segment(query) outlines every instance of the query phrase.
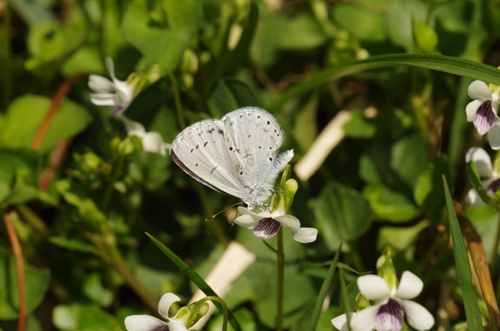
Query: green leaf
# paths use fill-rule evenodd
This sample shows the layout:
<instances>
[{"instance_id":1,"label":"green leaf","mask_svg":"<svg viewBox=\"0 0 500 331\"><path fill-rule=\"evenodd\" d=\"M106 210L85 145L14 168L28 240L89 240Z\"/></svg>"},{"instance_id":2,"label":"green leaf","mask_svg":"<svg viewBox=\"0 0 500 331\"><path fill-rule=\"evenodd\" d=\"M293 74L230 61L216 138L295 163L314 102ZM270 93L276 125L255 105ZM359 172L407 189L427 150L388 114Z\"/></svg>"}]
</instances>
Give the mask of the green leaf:
<instances>
[{"instance_id":1,"label":"green leaf","mask_svg":"<svg viewBox=\"0 0 500 331\"><path fill-rule=\"evenodd\" d=\"M351 188L336 182L330 182L325 187L321 193L316 203L314 210L318 224L333 240L326 239L330 247L333 245L332 249L336 249L340 240L355 240L365 233L369 228L371 224L371 214L368 201L357 191Z\"/></svg>"},{"instance_id":2,"label":"green leaf","mask_svg":"<svg viewBox=\"0 0 500 331\"><path fill-rule=\"evenodd\" d=\"M364 60L355 62L322 71L314 75L308 80L295 85L291 88L269 107L271 111L281 109L284 103L330 81L335 80L350 75L372 69L383 68L391 68L395 66L410 66L430 69L484 81L486 82L500 85L500 70L496 68L477 62L443 55L401 54L390 54L386 55L374 56Z\"/></svg>"},{"instance_id":3,"label":"green leaf","mask_svg":"<svg viewBox=\"0 0 500 331\"><path fill-rule=\"evenodd\" d=\"M235 49L231 51L229 55L225 64L225 75L232 75L237 70L239 65L247 58L250 46L254 36L258 21L259 17L259 13L258 6L255 2L251 2L250 7L250 12L248 16L248 20L241 35L240 39Z\"/></svg>"},{"instance_id":4,"label":"green leaf","mask_svg":"<svg viewBox=\"0 0 500 331\"><path fill-rule=\"evenodd\" d=\"M446 155L440 155L434 159L432 163L427 166L427 168L418 179L415 186L414 197L418 205L427 210L432 212L442 208L445 203L443 195L440 192L440 176L443 175L451 177L448 160ZM450 187L453 191L453 186Z\"/></svg>"},{"instance_id":5,"label":"green leaf","mask_svg":"<svg viewBox=\"0 0 500 331\"><path fill-rule=\"evenodd\" d=\"M99 229L102 224L108 221L106 217L102 212L90 198L85 196L84 193L78 192L72 185L69 179L59 180L56 184L56 188L59 192L69 204L77 208L78 212L79 219L89 225L95 229Z\"/></svg>"},{"instance_id":6,"label":"green leaf","mask_svg":"<svg viewBox=\"0 0 500 331\"><path fill-rule=\"evenodd\" d=\"M122 329L115 318L110 314L100 309L96 306L91 304L75 303L71 303L69 304L56 306L53 311L53 322L58 329L65 331L93 331L98 330L121 331Z\"/></svg>"},{"instance_id":7,"label":"green leaf","mask_svg":"<svg viewBox=\"0 0 500 331\"><path fill-rule=\"evenodd\" d=\"M385 34L384 17L381 13L377 13L376 11L363 8L359 6L350 4L339 3L334 7L333 14L334 19L339 25L341 27L345 29L352 34L362 40L372 42L380 42L386 39Z\"/></svg>"},{"instance_id":8,"label":"green leaf","mask_svg":"<svg viewBox=\"0 0 500 331\"><path fill-rule=\"evenodd\" d=\"M254 38L250 47L250 58L253 64L258 67L267 67L271 65L276 61L279 49L279 41L283 34L282 31L286 31L287 20L284 16L278 15L273 15L266 19L262 19L257 26Z\"/></svg>"},{"instance_id":9,"label":"green leaf","mask_svg":"<svg viewBox=\"0 0 500 331\"><path fill-rule=\"evenodd\" d=\"M47 3L45 3L27 0L11 0L9 4L15 9L16 13L21 16L24 22L31 26L35 26L37 23L44 22L49 22L56 19L56 18Z\"/></svg>"},{"instance_id":10,"label":"green leaf","mask_svg":"<svg viewBox=\"0 0 500 331\"><path fill-rule=\"evenodd\" d=\"M7 320L18 318L19 308L18 283L17 278L15 258L4 250L0 249L0 279L0 319ZM24 263L25 288L26 300L26 311L29 315L35 308L39 306L43 299L47 290L50 278L50 273L49 269L39 269Z\"/></svg>"},{"instance_id":11,"label":"green leaf","mask_svg":"<svg viewBox=\"0 0 500 331\"><path fill-rule=\"evenodd\" d=\"M379 220L399 223L408 221L414 218L420 214L420 212L413 202L409 201L403 194L393 191L381 184L368 184L363 190L363 195L370 202L370 207L374 214L374 218Z\"/></svg>"},{"instance_id":12,"label":"green leaf","mask_svg":"<svg viewBox=\"0 0 500 331\"><path fill-rule=\"evenodd\" d=\"M0 202L11 203L19 203L36 198L39 194L36 181L36 168L38 164L38 154L32 150L26 149L18 149L0 148L0 179Z\"/></svg>"},{"instance_id":13,"label":"green leaf","mask_svg":"<svg viewBox=\"0 0 500 331\"><path fill-rule=\"evenodd\" d=\"M94 273L89 274L82 285L83 285L82 289L84 294L90 299L97 304L102 307L108 307L112 303L113 299L113 293L109 290L102 286L102 276L98 273L94 272Z\"/></svg>"},{"instance_id":14,"label":"green leaf","mask_svg":"<svg viewBox=\"0 0 500 331\"><path fill-rule=\"evenodd\" d=\"M197 285L199 289L203 291L207 296L218 296L203 279L180 258L176 254L163 244L151 235L147 233L146 234L161 251L182 271ZM237 331L242 331L241 327L231 312L229 310L229 322L233 328ZM222 314L223 311L222 306L216 302L214 304Z\"/></svg>"},{"instance_id":15,"label":"green leaf","mask_svg":"<svg viewBox=\"0 0 500 331\"><path fill-rule=\"evenodd\" d=\"M295 122L294 127L292 132L293 136L297 142L301 150L305 152L308 150L315 140L317 135L317 121L318 99L317 95L313 93L313 96L305 103L297 114L295 118Z\"/></svg>"},{"instance_id":16,"label":"green leaf","mask_svg":"<svg viewBox=\"0 0 500 331\"><path fill-rule=\"evenodd\" d=\"M419 177L426 168L427 158L427 149L426 144L419 133L414 133L416 134L409 135L397 141L393 146L391 150L391 167L395 173L399 175L404 182L412 189L415 185Z\"/></svg>"},{"instance_id":17,"label":"green leaf","mask_svg":"<svg viewBox=\"0 0 500 331\"><path fill-rule=\"evenodd\" d=\"M344 124L343 129L346 135L352 138L364 139L371 138L376 134L377 129L375 124L368 119L364 117L362 113L358 111L353 111L351 119L346 123Z\"/></svg>"},{"instance_id":18,"label":"green leaf","mask_svg":"<svg viewBox=\"0 0 500 331\"><path fill-rule=\"evenodd\" d=\"M418 21L414 21L414 31L416 40L421 49L427 52L431 52L435 50L437 46L438 42L438 37L435 31L425 23Z\"/></svg>"},{"instance_id":19,"label":"green leaf","mask_svg":"<svg viewBox=\"0 0 500 331\"><path fill-rule=\"evenodd\" d=\"M479 310L477 298L474 286L473 287L469 260L467 251L455 211L454 206L445 176L442 175L443 184L449 223L453 244L453 249L460 286L462 290L464 304L468 330L471 331L483 331L480 311Z\"/></svg>"},{"instance_id":20,"label":"green leaf","mask_svg":"<svg viewBox=\"0 0 500 331\"><path fill-rule=\"evenodd\" d=\"M409 227L401 227L385 226L380 229L377 244L377 250L382 251L385 246L389 244L395 249L403 253L408 261L412 261L413 259L414 251L413 244L417 241L419 233L425 228L429 225L429 221L425 220L420 222L413 226Z\"/></svg>"},{"instance_id":21,"label":"green leaf","mask_svg":"<svg viewBox=\"0 0 500 331\"><path fill-rule=\"evenodd\" d=\"M389 37L393 44L404 48L409 53L413 52L414 36L412 23L414 20L425 21L427 17L428 7L423 1L417 0L395 0L390 3L385 16L387 29Z\"/></svg>"},{"instance_id":22,"label":"green leaf","mask_svg":"<svg viewBox=\"0 0 500 331\"><path fill-rule=\"evenodd\" d=\"M185 51L188 47L196 33L199 25L202 20L201 2L194 0L156 0L152 1L136 0L128 5L122 24L122 29L126 39L133 45L142 52L147 59L152 63L158 64L170 70L174 70L178 65Z\"/></svg>"},{"instance_id":23,"label":"green leaf","mask_svg":"<svg viewBox=\"0 0 500 331\"><path fill-rule=\"evenodd\" d=\"M99 257L102 257L98 249L91 245L73 238L68 238L61 236L53 236L48 239L51 243L60 247L84 253L88 253L93 254Z\"/></svg>"},{"instance_id":24,"label":"green leaf","mask_svg":"<svg viewBox=\"0 0 500 331\"><path fill-rule=\"evenodd\" d=\"M302 14L290 19L289 19L286 25L286 33L282 33L278 43L280 49L287 50L306 50L313 49L322 45L327 41L327 36L321 24L314 16L306 14Z\"/></svg>"},{"instance_id":25,"label":"green leaf","mask_svg":"<svg viewBox=\"0 0 500 331\"><path fill-rule=\"evenodd\" d=\"M51 105L52 100L46 97L27 94L14 100L9 107L3 125L3 132L0 133L0 144L4 146L13 147L25 147L30 148L37 132ZM43 153L50 151L56 143L71 138L86 128L92 119L88 111L83 107L65 98L60 104L52 119L40 146L39 151Z\"/></svg>"},{"instance_id":26,"label":"green leaf","mask_svg":"<svg viewBox=\"0 0 500 331\"><path fill-rule=\"evenodd\" d=\"M250 106L254 106L257 102L255 95L248 85L240 80L232 79L223 79L216 82L212 89L208 98L208 104L214 116L220 118L226 114L241 107Z\"/></svg>"}]
</instances>

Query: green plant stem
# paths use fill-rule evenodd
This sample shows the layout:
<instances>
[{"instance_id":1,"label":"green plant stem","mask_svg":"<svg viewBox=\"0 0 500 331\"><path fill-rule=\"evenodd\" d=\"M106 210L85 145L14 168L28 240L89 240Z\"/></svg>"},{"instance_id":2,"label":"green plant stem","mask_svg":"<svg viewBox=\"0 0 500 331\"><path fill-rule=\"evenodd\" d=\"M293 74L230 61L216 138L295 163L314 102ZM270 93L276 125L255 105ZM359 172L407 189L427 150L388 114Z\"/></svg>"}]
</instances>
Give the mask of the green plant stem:
<instances>
[{"instance_id":1,"label":"green plant stem","mask_svg":"<svg viewBox=\"0 0 500 331\"><path fill-rule=\"evenodd\" d=\"M101 208L102 212L107 210L113 193L114 185L118 177L124 162L124 156L120 155L116 161L113 167L111 178L110 182L109 182L104 195L102 204Z\"/></svg>"},{"instance_id":2,"label":"green plant stem","mask_svg":"<svg viewBox=\"0 0 500 331\"><path fill-rule=\"evenodd\" d=\"M277 266L278 270L277 271L277 314L276 331L283 331L283 305L284 283L284 250L283 243L282 226L277 233Z\"/></svg>"},{"instance_id":3,"label":"green plant stem","mask_svg":"<svg viewBox=\"0 0 500 331\"><path fill-rule=\"evenodd\" d=\"M47 233L47 229L46 225L42 219L28 207L24 204L19 204L15 206L16 210L29 225L42 236L46 234Z\"/></svg>"},{"instance_id":4,"label":"green plant stem","mask_svg":"<svg viewBox=\"0 0 500 331\"><path fill-rule=\"evenodd\" d=\"M166 246L148 233L145 233L161 251L181 270L189 277L191 281L199 287L206 295L213 296L218 296L203 279L180 258L171 250ZM228 318L229 322L235 331L242 331L242 329L238 322L232 313L228 311ZM213 302L219 311L223 311L223 309L218 302Z\"/></svg>"},{"instance_id":5,"label":"green plant stem","mask_svg":"<svg viewBox=\"0 0 500 331\"><path fill-rule=\"evenodd\" d=\"M200 303L202 303L209 300L219 302L223 309L223 326L222 331L227 331L228 317L228 309L226 304L225 301L220 298L216 296L209 296L197 301Z\"/></svg>"},{"instance_id":6,"label":"green plant stem","mask_svg":"<svg viewBox=\"0 0 500 331\"><path fill-rule=\"evenodd\" d=\"M495 274L494 273L498 256L498 248L500 241L500 222L497 226L497 233L495 239L494 245L493 246L493 250L491 255L490 272L491 274ZM498 292L498 287L497 289L497 294Z\"/></svg>"},{"instance_id":7,"label":"green plant stem","mask_svg":"<svg viewBox=\"0 0 500 331\"><path fill-rule=\"evenodd\" d=\"M221 223L216 220L214 220L208 224L214 232L216 237L221 244L225 247L229 246L230 239L228 238L226 230L222 227ZM201 183L195 182L195 188L198 192L201 201L205 211L206 215L214 215L214 212L209 202L207 197L205 188L203 187Z\"/></svg>"},{"instance_id":8,"label":"green plant stem","mask_svg":"<svg viewBox=\"0 0 500 331\"><path fill-rule=\"evenodd\" d=\"M130 288L138 295L152 313L158 317L162 317L157 313L158 309L158 303L155 299L149 292L137 279L130 270L124 260L123 257L116 244L116 239L109 226L103 226L103 235L104 239L103 241L90 232L86 232L85 235L101 253L105 261L113 267L117 273L121 275Z\"/></svg>"},{"instance_id":9,"label":"green plant stem","mask_svg":"<svg viewBox=\"0 0 500 331\"><path fill-rule=\"evenodd\" d=\"M308 330L311 331L315 331L321 312L322 306L331 284L332 284L333 279L339 258L342 247L343 242L341 242L337 251L331 263L326 276L320 289L318 296L312 315Z\"/></svg>"},{"instance_id":10,"label":"green plant stem","mask_svg":"<svg viewBox=\"0 0 500 331\"><path fill-rule=\"evenodd\" d=\"M344 306L344 311L346 315L348 330L352 331L350 323L351 323L351 312L348 300L347 291L347 289L345 283L343 268L341 264L339 266L339 276L340 280L341 292L342 299Z\"/></svg>"},{"instance_id":11,"label":"green plant stem","mask_svg":"<svg viewBox=\"0 0 500 331\"><path fill-rule=\"evenodd\" d=\"M179 92L178 83L175 77L171 71L166 69L165 69L170 79L174 96L174 100L176 108L178 123L180 127L180 130L183 130L186 126L184 118L183 110Z\"/></svg>"}]
</instances>

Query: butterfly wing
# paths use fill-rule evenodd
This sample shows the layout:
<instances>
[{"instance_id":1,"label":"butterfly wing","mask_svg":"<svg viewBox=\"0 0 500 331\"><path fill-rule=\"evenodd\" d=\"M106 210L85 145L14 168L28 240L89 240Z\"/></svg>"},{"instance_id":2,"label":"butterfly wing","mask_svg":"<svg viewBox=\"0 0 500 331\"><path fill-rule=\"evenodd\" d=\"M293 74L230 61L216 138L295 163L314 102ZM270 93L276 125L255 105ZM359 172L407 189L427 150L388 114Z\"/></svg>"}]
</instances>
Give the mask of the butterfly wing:
<instances>
[{"instance_id":1,"label":"butterfly wing","mask_svg":"<svg viewBox=\"0 0 500 331\"><path fill-rule=\"evenodd\" d=\"M278 175L292 159L294 151L287 151L277 156L277 152L284 140L284 132L275 118L265 110L255 107L245 107L232 112L223 117L225 145L234 171L245 191L245 196L241 197L243 201L251 206L264 204L271 195L274 183Z\"/></svg>"},{"instance_id":2,"label":"butterfly wing","mask_svg":"<svg viewBox=\"0 0 500 331\"><path fill-rule=\"evenodd\" d=\"M203 120L192 125L185 129L177 136L173 142L170 150L170 154L175 163L189 175L203 184L219 192L237 197L242 199L244 190L241 185L241 183L235 174L234 169L228 156L225 147L223 122L219 120Z\"/></svg>"}]
</instances>

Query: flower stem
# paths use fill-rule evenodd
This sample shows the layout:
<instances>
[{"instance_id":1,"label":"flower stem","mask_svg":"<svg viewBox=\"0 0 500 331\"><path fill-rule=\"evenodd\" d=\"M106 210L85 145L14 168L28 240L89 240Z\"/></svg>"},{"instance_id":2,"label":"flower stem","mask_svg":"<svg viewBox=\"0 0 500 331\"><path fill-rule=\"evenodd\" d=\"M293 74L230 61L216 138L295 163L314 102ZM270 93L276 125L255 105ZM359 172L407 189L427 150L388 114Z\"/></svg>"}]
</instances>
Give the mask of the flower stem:
<instances>
[{"instance_id":1,"label":"flower stem","mask_svg":"<svg viewBox=\"0 0 500 331\"><path fill-rule=\"evenodd\" d=\"M77 73L67 79L60 85L53 98L52 103L39 128L32 143L32 149L37 150L39 149L44 137L53 117L59 106L59 105L64 97L69 91L71 87L79 78L83 77L83 74Z\"/></svg>"},{"instance_id":2,"label":"flower stem","mask_svg":"<svg viewBox=\"0 0 500 331\"><path fill-rule=\"evenodd\" d=\"M345 283L343 268L341 264L340 263L338 267L339 269L339 276L340 280L341 292L342 300L344 304L344 311L346 315L348 330L352 331L350 323L351 323L351 312L348 300L347 291L347 289Z\"/></svg>"},{"instance_id":3,"label":"flower stem","mask_svg":"<svg viewBox=\"0 0 500 331\"><path fill-rule=\"evenodd\" d=\"M277 234L277 265L278 269L277 276L277 314L276 331L283 331L283 310L284 276L284 252L283 241L282 228L280 228Z\"/></svg>"},{"instance_id":4,"label":"flower stem","mask_svg":"<svg viewBox=\"0 0 500 331\"><path fill-rule=\"evenodd\" d=\"M15 259L16 270L19 295L19 312L18 327L18 331L25 331L26 311L26 295L25 286L24 269L22 252L20 243L19 238L13 225L10 217L11 213L5 213L3 218L12 246Z\"/></svg>"},{"instance_id":5,"label":"flower stem","mask_svg":"<svg viewBox=\"0 0 500 331\"><path fill-rule=\"evenodd\" d=\"M329 289L332 283L342 247L343 242L341 242L337 251L331 263L319 292L317 300L312 315L308 330L312 331L316 330L316 328L321 312L322 307L326 297Z\"/></svg>"},{"instance_id":6,"label":"flower stem","mask_svg":"<svg viewBox=\"0 0 500 331\"><path fill-rule=\"evenodd\" d=\"M178 123L182 131L186 126L184 119L183 112L182 104L180 100L179 90L178 85L178 83L176 79L170 70L166 69L165 69L171 81L175 104L176 108Z\"/></svg>"},{"instance_id":7,"label":"flower stem","mask_svg":"<svg viewBox=\"0 0 500 331\"><path fill-rule=\"evenodd\" d=\"M113 191L114 185L117 179L123 165L124 161L124 156L120 155L116 161L113 167L113 171L110 182L109 183L106 189L103 199L102 203L101 208L102 211L106 211L110 202Z\"/></svg>"},{"instance_id":8,"label":"flower stem","mask_svg":"<svg viewBox=\"0 0 500 331\"><path fill-rule=\"evenodd\" d=\"M209 300L219 302L223 309L223 326L222 331L227 331L228 317L228 309L226 304L224 300L218 297L214 296L209 296L197 301L200 303L202 303Z\"/></svg>"}]
</instances>

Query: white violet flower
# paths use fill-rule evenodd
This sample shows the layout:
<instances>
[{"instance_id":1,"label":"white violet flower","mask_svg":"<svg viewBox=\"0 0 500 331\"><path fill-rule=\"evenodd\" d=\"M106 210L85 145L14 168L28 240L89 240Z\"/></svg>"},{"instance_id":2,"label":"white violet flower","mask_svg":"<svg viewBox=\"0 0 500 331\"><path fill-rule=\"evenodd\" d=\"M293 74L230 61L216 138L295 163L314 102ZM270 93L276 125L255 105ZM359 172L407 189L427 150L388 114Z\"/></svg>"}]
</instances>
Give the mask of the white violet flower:
<instances>
[{"instance_id":1,"label":"white violet flower","mask_svg":"<svg viewBox=\"0 0 500 331\"><path fill-rule=\"evenodd\" d=\"M488 138L491 148L495 150L500 149L500 119L497 113L500 100L499 87L492 85L489 86L484 82L477 80L471 83L468 88L468 94L471 99L475 99L466 106L467 121L472 122L481 136L488 133Z\"/></svg>"},{"instance_id":2,"label":"white violet flower","mask_svg":"<svg viewBox=\"0 0 500 331\"><path fill-rule=\"evenodd\" d=\"M124 116L120 116L124 123L126 131L128 136L136 136L142 139L143 149L144 151L149 152L161 154L162 156L166 156L166 150L170 148L171 145L164 142L162 135L158 132L146 132L144 126L138 122L131 120Z\"/></svg>"},{"instance_id":3,"label":"white violet flower","mask_svg":"<svg viewBox=\"0 0 500 331\"><path fill-rule=\"evenodd\" d=\"M429 330L434 324L434 319L428 310L416 302L409 300L414 298L423 290L423 282L419 277L409 271L405 271L402 275L399 286L395 286L391 289L385 279L377 275L366 275L358 278L357 283L359 290L366 298L378 301L375 305L364 309L357 312L351 320L351 327L352 331L366 331L375 329L379 331L400 331L403 324L403 318L405 314L410 326L419 331ZM343 316L339 321L335 319L331 321L342 328L346 323Z\"/></svg>"},{"instance_id":4,"label":"white violet flower","mask_svg":"<svg viewBox=\"0 0 500 331\"><path fill-rule=\"evenodd\" d=\"M138 92L135 91L135 86L125 81L121 81L116 78L114 68L114 64L112 58L106 57L106 66L112 80L99 75L90 75L88 84L89 88L95 92L90 94L90 98L92 103L99 106L107 106L114 109L113 115L117 115L123 113L128 107Z\"/></svg>"},{"instance_id":5,"label":"white violet flower","mask_svg":"<svg viewBox=\"0 0 500 331\"><path fill-rule=\"evenodd\" d=\"M158 331L187 331L186 322L188 315L184 315L183 318L178 318L179 311L175 316L170 318L168 314L171 305L175 302L180 301L180 298L176 295L172 293L165 293L162 297L159 303L158 310L160 315L165 318L166 322L150 315L133 315L125 318L125 326L128 331L149 331L153 330Z\"/></svg>"},{"instance_id":6,"label":"white violet flower","mask_svg":"<svg viewBox=\"0 0 500 331\"><path fill-rule=\"evenodd\" d=\"M238 217L233 222L248 229L253 229L253 235L259 238L268 239L274 236L279 230L282 224L291 232L293 237L297 242L304 243L309 243L315 241L317 236L318 230L314 228L304 227L300 227L300 222L296 217L289 215L285 215L283 207L281 203L278 208L272 213L266 210L260 213L256 213L247 208L242 207L238 207L238 213L242 215Z\"/></svg>"},{"instance_id":7,"label":"white violet flower","mask_svg":"<svg viewBox=\"0 0 500 331\"><path fill-rule=\"evenodd\" d=\"M466 163L472 161L475 163L479 176L485 178L482 182L482 185L486 191L490 194L494 195L500 187L500 175L497 171L493 170L492 162L488 154L484 149L480 148L470 148L466 154ZM484 203L480 197L476 189L473 188L469 190L465 199L467 203L477 207Z\"/></svg>"},{"instance_id":8,"label":"white violet flower","mask_svg":"<svg viewBox=\"0 0 500 331\"><path fill-rule=\"evenodd\" d=\"M347 331L349 330L347 321L347 317L346 314L342 314L331 320L331 321L335 328L336 328L341 331ZM354 319L355 319L357 314L355 313L350 313L350 321L352 325ZM368 331L372 331L373 329L369 330L365 330Z\"/></svg>"}]
</instances>

